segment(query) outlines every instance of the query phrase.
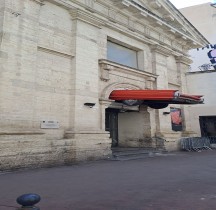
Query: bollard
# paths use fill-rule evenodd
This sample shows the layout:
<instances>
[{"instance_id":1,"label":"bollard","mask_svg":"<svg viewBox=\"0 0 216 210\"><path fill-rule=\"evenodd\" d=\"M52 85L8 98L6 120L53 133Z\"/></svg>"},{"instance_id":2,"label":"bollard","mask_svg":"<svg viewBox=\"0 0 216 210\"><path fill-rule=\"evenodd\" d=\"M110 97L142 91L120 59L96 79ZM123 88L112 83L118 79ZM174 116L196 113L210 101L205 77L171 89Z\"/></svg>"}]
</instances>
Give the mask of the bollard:
<instances>
[{"instance_id":1,"label":"bollard","mask_svg":"<svg viewBox=\"0 0 216 210\"><path fill-rule=\"evenodd\" d=\"M19 210L40 210L40 208L35 206L34 205L38 203L41 199L39 195L35 194L31 194L31 193L29 194L24 194L18 197L16 201L17 201L18 204L23 205L19 208L17 209Z\"/></svg>"}]
</instances>

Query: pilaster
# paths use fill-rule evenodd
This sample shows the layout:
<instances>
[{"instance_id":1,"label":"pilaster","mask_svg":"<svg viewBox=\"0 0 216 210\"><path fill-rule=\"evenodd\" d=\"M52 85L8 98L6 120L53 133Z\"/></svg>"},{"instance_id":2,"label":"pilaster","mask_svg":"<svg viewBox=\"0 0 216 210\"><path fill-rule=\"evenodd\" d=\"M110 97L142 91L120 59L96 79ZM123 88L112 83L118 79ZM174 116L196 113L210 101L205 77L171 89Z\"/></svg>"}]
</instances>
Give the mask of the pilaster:
<instances>
[{"instance_id":1,"label":"pilaster","mask_svg":"<svg viewBox=\"0 0 216 210\"><path fill-rule=\"evenodd\" d=\"M172 52L172 51L159 45L152 45L150 46L152 54L152 59L153 73L158 75L158 77L156 83L156 88L159 89L167 89L168 87L167 67L167 58Z\"/></svg>"},{"instance_id":2,"label":"pilaster","mask_svg":"<svg viewBox=\"0 0 216 210\"><path fill-rule=\"evenodd\" d=\"M100 119L100 129L104 131L105 131L105 122L106 112L106 108L108 108L111 104L113 101L113 100L100 99L100 114L101 112Z\"/></svg>"},{"instance_id":3,"label":"pilaster","mask_svg":"<svg viewBox=\"0 0 216 210\"><path fill-rule=\"evenodd\" d=\"M74 37L75 46L74 53L74 63L73 67L74 71L74 78L76 78L74 81L74 113L74 123L73 128L74 132L85 131L97 131L100 126L100 106L98 98L99 84L98 58L99 54L98 39L100 27L101 22L93 15L89 13L79 9L71 9L70 12L73 21L76 26L73 33ZM85 105L85 103L92 103L96 105L91 108ZM89 1L89 7L93 7L93 1Z\"/></svg>"},{"instance_id":4,"label":"pilaster","mask_svg":"<svg viewBox=\"0 0 216 210\"><path fill-rule=\"evenodd\" d=\"M192 62L192 60L187 57L183 56L177 56L176 59L178 75L180 83L180 88L179 88L182 93L188 93L186 81L186 75L185 75L189 70L189 66ZM181 108L182 112L183 126L183 131L186 132L191 130L190 117L190 113L189 113L187 105L182 105ZM194 94L196 94L195 92Z\"/></svg>"}]
</instances>

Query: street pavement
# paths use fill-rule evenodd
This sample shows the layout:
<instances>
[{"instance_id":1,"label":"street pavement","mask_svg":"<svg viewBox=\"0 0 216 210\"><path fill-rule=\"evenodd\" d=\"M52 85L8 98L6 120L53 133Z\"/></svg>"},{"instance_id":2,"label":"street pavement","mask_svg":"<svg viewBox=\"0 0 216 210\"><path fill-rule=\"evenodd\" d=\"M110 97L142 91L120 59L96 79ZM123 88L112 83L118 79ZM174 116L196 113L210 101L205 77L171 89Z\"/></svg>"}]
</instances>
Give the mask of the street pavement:
<instances>
[{"instance_id":1,"label":"street pavement","mask_svg":"<svg viewBox=\"0 0 216 210\"><path fill-rule=\"evenodd\" d=\"M4 207L4 205L13 206L18 206L15 199L20 195L27 193L36 193L40 195L42 199L38 205L41 210L216 210L216 150L211 151L193 152L183 152L171 153L136 160L120 161L105 161L107 160L84 163L76 165L43 169L39 169L6 173L0 174L0 210L10 210L15 209L12 207Z\"/></svg>"}]
</instances>

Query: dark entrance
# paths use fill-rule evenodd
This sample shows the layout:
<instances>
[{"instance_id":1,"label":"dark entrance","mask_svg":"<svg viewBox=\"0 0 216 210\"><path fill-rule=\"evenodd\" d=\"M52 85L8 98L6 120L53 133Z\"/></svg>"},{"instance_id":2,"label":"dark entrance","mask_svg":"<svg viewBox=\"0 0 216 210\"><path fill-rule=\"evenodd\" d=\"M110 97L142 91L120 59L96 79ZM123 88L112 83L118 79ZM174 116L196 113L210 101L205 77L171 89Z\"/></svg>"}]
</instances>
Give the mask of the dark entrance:
<instances>
[{"instance_id":1,"label":"dark entrance","mask_svg":"<svg viewBox=\"0 0 216 210\"><path fill-rule=\"evenodd\" d=\"M216 136L216 116L200 116L199 119L200 123L201 135L205 137L211 137Z\"/></svg>"},{"instance_id":2,"label":"dark entrance","mask_svg":"<svg viewBox=\"0 0 216 210\"><path fill-rule=\"evenodd\" d=\"M114 109L108 108L106 109L105 124L105 130L110 132L110 138L112 138L112 147L117 147L118 145L118 115L119 111L118 109Z\"/></svg>"}]
</instances>

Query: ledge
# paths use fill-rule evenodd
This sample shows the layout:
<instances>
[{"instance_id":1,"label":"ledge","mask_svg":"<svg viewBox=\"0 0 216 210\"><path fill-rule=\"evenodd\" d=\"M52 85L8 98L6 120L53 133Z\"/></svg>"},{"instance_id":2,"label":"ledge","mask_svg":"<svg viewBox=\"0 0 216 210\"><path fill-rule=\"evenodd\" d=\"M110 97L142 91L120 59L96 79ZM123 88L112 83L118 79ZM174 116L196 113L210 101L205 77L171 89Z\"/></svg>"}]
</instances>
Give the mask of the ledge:
<instances>
[{"instance_id":1,"label":"ledge","mask_svg":"<svg viewBox=\"0 0 216 210\"><path fill-rule=\"evenodd\" d=\"M109 134L109 132L100 130L98 131L66 131L65 134Z\"/></svg>"},{"instance_id":2,"label":"ledge","mask_svg":"<svg viewBox=\"0 0 216 210\"><path fill-rule=\"evenodd\" d=\"M101 29L102 24L103 26L103 21L102 21L98 18L95 16L91 14L89 14L84 11L80 9L76 9L78 8L74 9L71 9L69 10L73 20L79 20L85 22L94 26L100 29ZM88 6L83 5L86 10L92 13L93 13L97 12L92 8Z\"/></svg>"},{"instance_id":3,"label":"ledge","mask_svg":"<svg viewBox=\"0 0 216 210\"><path fill-rule=\"evenodd\" d=\"M178 83L176 83L170 82L168 80L168 84L175 86L181 87L179 86L182 86Z\"/></svg>"},{"instance_id":4,"label":"ledge","mask_svg":"<svg viewBox=\"0 0 216 210\"><path fill-rule=\"evenodd\" d=\"M120 64L104 59L100 59L99 62L99 64L103 64L113 66L114 68L106 68L106 70L110 70L108 71L114 70L115 67L116 68L120 68L118 69L126 70L126 71L138 74L142 74L142 75L151 77L156 78L158 77L158 75L142 70L141 70L127 66Z\"/></svg>"},{"instance_id":5,"label":"ledge","mask_svg":"<svg viewBox=\"0 0 216 210\"><path fill-rule=\"evenodd\" d=\"M53 54L57 54L62 56L65 57L69 57L73 58L75 56L72 54L66 53L61 51L55 50L57 49L53 49L43 46L38 46L38 50L51 53Z\"/></svg>"},{"instance_id":6,"label":"ledge","mask_svg":"<svg viewBox=\"0 0 216 210\"><path fill-rule=\"evenodd\" d=\"M46 133L37 130L35 131L0 131L0 135L43 135Z\"/></svg>"},{"instance_id":7,"label":"ledge","mask_svg":"<svg viewBox=\"0 0 216 210\"><path fill-rule=\"evenodd\" d=\"M209 70L205 71L197 71L187 72L186 75L200 74L209 73L216 73L216 70Z\"/></svg>"},{"instance_id":8,"label":"ledge","mask_svg":"<svg viewBox=\"0 0 216 210\"><path fill-rule=\"evenodd\" d=\"M182 63L188 65L192 64L193 62L191 59L185 56L176 56L175 59L176 59L176 63Z\"/></svg>"},{"instance_id":9,"label":"ledge","mask_svg":"<svg viewBox=\"0 0 216 210\"><path fill-rule=\"evenodd\" d=\"M150 45L151 49L151 51L154 51L164 55L164 56L168 57L173 54L173 51L167 48L157 44L153 44L155 45Z\"/></svg>"}]
</instances>

